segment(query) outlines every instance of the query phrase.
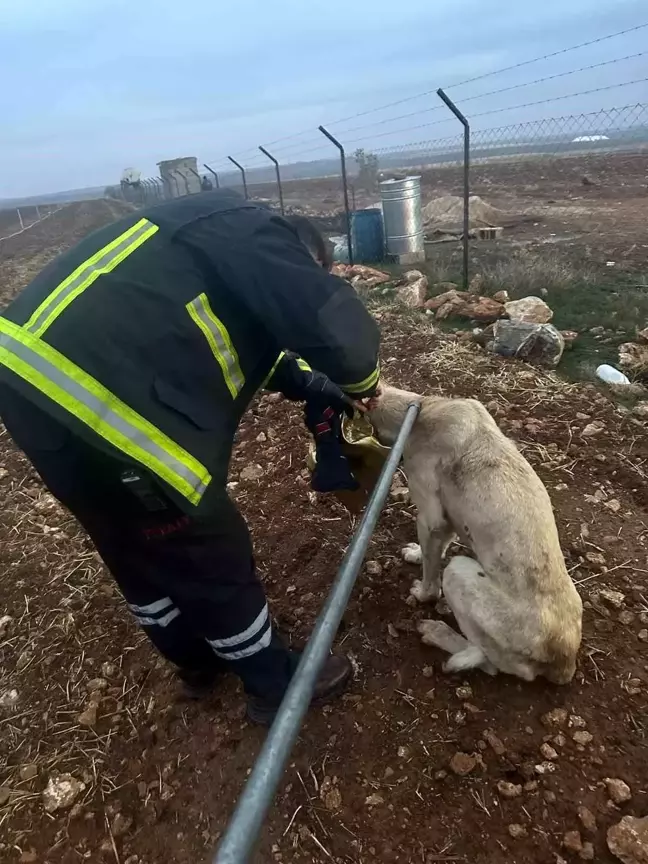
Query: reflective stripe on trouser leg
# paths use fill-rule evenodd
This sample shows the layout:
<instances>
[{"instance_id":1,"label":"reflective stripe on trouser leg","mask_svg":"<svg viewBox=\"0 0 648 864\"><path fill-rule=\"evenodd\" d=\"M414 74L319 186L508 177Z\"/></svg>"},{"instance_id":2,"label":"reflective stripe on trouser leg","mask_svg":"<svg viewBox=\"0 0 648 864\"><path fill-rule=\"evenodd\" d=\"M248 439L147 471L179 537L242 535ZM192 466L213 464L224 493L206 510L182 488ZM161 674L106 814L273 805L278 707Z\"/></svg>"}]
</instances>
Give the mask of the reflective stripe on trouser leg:
<instances>
[{"instance_id":1,"label":"reflective stripe on trouser leg","mask_svg":"<svg viewBox=\"0 0 648 864\"><path fill-rule=\"evenodd\" d=\"M252 656L269 647L272 637L272 630L267 603L265 603L262 609L248 626L232 636L220 639L211 639L207 640L217 656L222 659L231 661L244 659Z\"/></svg>"},{"instance_id":2,"label":"reflective stripe on trouser leg","mask_svg":"<svg viewBox=\"0 0 648 864\"><path fill-rule=\"evenodd\" d=\"M175 606L171 598L165 597L148 604L143 605L129 604L129 607L137 622L144 627L166 627L181 614L179 609Z\"/></svg>"}]
</instances>

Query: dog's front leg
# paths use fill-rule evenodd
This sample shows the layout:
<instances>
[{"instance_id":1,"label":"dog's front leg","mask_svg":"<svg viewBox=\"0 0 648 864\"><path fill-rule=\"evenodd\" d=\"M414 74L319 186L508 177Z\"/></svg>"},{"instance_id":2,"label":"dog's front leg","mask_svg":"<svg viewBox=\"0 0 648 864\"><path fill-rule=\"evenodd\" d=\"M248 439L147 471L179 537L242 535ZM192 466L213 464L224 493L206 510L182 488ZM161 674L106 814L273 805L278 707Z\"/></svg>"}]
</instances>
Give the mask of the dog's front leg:
<instances>
[{"instance_id":1,"label":"dog's front leg","mask_svg":"<svg viewBox=\"0 0 648 864\"><path fill-rule=\"evenodd\" d=\"M421 549L422 580L416 580L410 590L411 595L415 597L418 602L424 603L439 599L441 586L441 565L443 552L447 544L451 531L447 525L443 523L430 530L426 522L419 517L417 524L418 537Z\"/></svg>"}]
</instances>

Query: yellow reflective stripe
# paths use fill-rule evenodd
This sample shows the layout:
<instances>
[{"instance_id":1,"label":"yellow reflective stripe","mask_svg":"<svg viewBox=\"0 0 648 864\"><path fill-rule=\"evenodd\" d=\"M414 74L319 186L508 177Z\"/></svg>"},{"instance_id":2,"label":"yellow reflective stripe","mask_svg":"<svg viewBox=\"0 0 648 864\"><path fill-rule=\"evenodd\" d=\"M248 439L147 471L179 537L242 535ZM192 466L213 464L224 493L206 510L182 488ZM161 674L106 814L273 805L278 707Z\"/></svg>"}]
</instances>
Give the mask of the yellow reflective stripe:
<instances>
[{"instance_id":1,"label":"yellow reflective stripe","mask_svg":"<svg viewBox=\"0 0 648 864\"><path fill-rule=\"evenodd\" d=\"M283 350L277 358L270 371L261 384L259 389L264 389L274 374L279 364L286 354Z\"/></svg>"},{"instance_id":2,"label":"yellow reflective stripe","mask_svg":"<svg viewBox=\"0 0 648 864\"><path fill-rule=\"evenodd\" d=\"M110 272L159 230L158 226L145 219L141 219L133 226L102 248L76 268L67 278L56 287L36 309L24 327L37 336L41 336L59 315L84 291L100 276Z\"/></svg>"},{"instance_id":3,"label":"yellow reflective stripe","mask_svg":"<svg viewBox=\"0 0 648 864\"><path fill-rule=\"evenodd\" d=\"M236 398L245 384L245 378L241 369L238 355L225 326L215 314L211 308L207 296L203 293L186 305L187 310L195 323L205 336L213 354L220 366L227 386L232 398Z\"/></svg>"},{"instance_id":4,"label":"yellow reflective stripe","mask_svg":"<svg viewBox=\"0 0 648 864\"><path fill-rule=\"evenodd\" d=\"M338 385L345 391L352 393L360 393L370 389L378 383L380 376L380 365L378 364L375 370L361 382L345 385Z\"/></svg>"},{"instance_id":5,"label":"yellow reflective stripe","mask_svg":"<svg viewBox=\"0 0 648 864\"><path fill-rule=\"evenodd\" d=\"M0 363L66 410L115 447L146 467L195 505L199 503L211 480L208 470L197 460L155 426L124 403L95 379L47 343L7 319L0 318Z\"/></svg>"},{"instance_id":6,"label":"yellow reflective stripe","mask_svg":"<svg viewBox=\"0 0 648 864\"><path fill-rule=\"evenodd\" d=\"M299 357L297 359L297 364L299 368L303 371L312 371L312 367L306 361Z\"/></svg>"}]
</instances>

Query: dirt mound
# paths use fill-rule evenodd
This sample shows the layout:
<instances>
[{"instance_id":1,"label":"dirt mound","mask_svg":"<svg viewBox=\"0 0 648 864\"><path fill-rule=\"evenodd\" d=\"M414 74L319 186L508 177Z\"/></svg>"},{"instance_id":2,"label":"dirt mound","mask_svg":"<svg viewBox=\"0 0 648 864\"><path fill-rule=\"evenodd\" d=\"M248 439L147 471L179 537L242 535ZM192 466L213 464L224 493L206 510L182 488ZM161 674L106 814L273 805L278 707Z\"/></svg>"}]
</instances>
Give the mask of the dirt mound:
<instances>
[{"instance_id":1,"label":"dirt mound","mask_svg":"<svg viewBox=\"0 0 648 864\"><path fill-rule=\"evenodd\" d=\"M460 233L463 229L463 199L457 196L447 195L429 201L423 208L423 222L429 233ZM529 217L524 215L507 213L489 204L477 195L472 195L469 200L470 228L489 227L509 227L526 221Z\"/></svg>"}]
</instances>

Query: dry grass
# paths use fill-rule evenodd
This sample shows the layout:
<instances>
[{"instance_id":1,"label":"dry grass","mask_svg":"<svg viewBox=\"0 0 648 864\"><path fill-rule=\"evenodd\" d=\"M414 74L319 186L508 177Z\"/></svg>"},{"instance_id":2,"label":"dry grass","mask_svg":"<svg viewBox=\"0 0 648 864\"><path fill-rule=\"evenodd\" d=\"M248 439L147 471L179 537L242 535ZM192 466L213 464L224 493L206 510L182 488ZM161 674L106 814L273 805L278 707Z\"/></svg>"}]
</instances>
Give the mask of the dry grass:
<instances>
[{"instance_id":1,"label":"dry grass","mask_svg":"<svg viewBox=\"0 0 648 864\"><path fill-rule=\"evenodd\" d=\"M595 278L593 269L577 265L565 257L552 252L544 254L525 249L513 250L510 256L493 264L484 266L481 272L484 281L482 287L486 294L492 294L502 289L508 290L512 297L522 297L530 295L542 296L548 293L567 289L576 284L591 283Z\"/></svg>"}]
</instances>

